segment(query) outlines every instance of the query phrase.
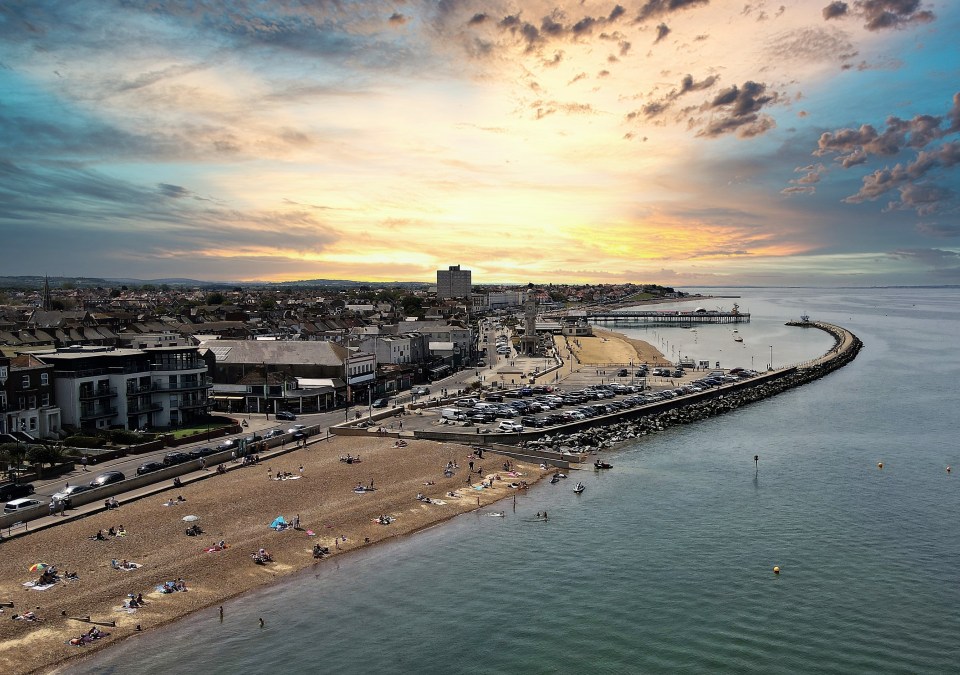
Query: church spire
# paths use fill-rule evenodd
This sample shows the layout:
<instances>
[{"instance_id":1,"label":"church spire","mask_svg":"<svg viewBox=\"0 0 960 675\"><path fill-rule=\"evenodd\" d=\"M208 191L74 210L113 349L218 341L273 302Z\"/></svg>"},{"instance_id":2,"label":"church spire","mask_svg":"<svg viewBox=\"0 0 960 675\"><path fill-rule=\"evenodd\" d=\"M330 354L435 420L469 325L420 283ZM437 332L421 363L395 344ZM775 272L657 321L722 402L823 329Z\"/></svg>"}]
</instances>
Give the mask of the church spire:
<instances>
[{"instance_id":1,"label":"church spire","mask_svg":"<svg viewBox=\"0 0 960 675\"><path fill-rule=\"evenodd\" d=\"M42 301L42 309L45 311L50 311L52 306L52 301L50 292L49 281L48 276L45 275L44 281Z\"/></svg>"}]
</instances>

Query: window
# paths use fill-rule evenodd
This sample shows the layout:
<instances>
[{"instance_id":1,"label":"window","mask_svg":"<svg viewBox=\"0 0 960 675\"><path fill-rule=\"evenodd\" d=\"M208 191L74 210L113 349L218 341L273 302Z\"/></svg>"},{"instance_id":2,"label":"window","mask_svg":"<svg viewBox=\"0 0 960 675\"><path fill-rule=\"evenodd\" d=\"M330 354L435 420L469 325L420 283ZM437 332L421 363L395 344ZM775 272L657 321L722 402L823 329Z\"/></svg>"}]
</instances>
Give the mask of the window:
<instances>
[{"instance_id":1,"label":"window","mask_svg":"<svg viewBox=\"0 0 960 675\"><path fill-rule=\"evenodd\" d=\"M50 397L49 393L44 393L42 396L42 407L46 407L50 406Z\"/></svg>"},{"instance_id":2,"label":"window","mask_svg":"<svg viewBox=\"0 0 960 675\"><path fill-rule=\"evenodd\" d=\"M0 366L0 381L5 380L6 380L8 373L8 367L6 366Z\"/></svg>"},{"instance_id":3,"label":"window","mask_svg":"<svg viewBox=\"0 0 960 675\"><path fill-rule=\"evenodd\" d=\"M29 430L32 431L36 431L37 427L37 418L33 417L32 416L29 420Z\"/></svg>"},{"instance_id":4,"label":"window","mask_svg":"<svg viewBox=\"0 0 960 675\"><path fill-rule=\"evenodd\" d=\"M49 374L45 372L40 374L40 384L43 386L47 386L49 383Z\"/></svg>"},{"instance_id":5,"label":"window","mask_svg":"<svg viewBox=\"0 0 960 675\"><path fill-rule=\"evenodd\" d=\"M22 385L23 388L29 388L30 386L30 377L28 374L23 376Z\"/></svg>"}]
</instances>

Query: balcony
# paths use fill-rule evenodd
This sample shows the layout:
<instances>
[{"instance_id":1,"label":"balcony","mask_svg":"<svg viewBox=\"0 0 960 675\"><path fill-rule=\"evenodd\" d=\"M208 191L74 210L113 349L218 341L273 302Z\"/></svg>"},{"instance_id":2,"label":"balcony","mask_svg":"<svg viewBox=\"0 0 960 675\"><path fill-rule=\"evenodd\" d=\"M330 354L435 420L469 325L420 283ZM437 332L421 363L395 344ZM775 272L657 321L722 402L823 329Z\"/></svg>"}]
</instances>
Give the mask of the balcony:
<instances>
[{"instance_id":1,"label":"balcony","mask_svg":"<svg viewBox=\"0 0 960 675\"><path fill-rule=\"evenodd\" d=\"M151 371L171 371L194 370L206 370L207 366L206 362L199 360L192 363L154 363L150 364Z\"/></svg>"},{"instance_id":2,"label":"balcony","mask_svg":"<svg viewBox=\"0 0 960 675\"><path fill-rule=\"evenodd\" d=\"M128 396L136 395L143 393L149 393L158 389L160 387L154 383L149 384L136 386L128 386L126 392Z\"/></svg>"},{"instance_id":3,"label":"balcony","mask_svg":"<svg viewBox=\"0 0 960 675\"><path fill-rule=\"evenodd\" d=\"M134 415L145 414L150 412L161 411L163 408L162 404L150 402L152 403L144 403L137 405L127 405L127 415Z\"/></svg>"},{"instance_id":4,"label":"balcony","mask_svg":"<svg viewBox=\"0 0 960 675\"><path fill-rule=\"evenodd\" d=\"M166 382L162 382L154 383L154 391L161 391L165 392L182 391L205 389L209 389L213 387L213 378L205 377L194 380L182 380L177 384L173 384Z\"/></svg>"},{"instance_id":5,"label":"balcony","mask_svg":"<svg viewBox=\"0 0 960 675\"><path fill-rule=\"evenodd\" d=\"M112 387L100 387L96 389L88 389L80 388L79 395L80 400L91 400L115 397L117 394L117 389Z\"/></svg>"},{"instance_id":6,"label":"balcony","mask_svg":"<svg viewBox=\"0 0 960 675\"><path fill-rule=\"evenodd\" d=\"M80 415L80 420L83 421L115 417L118 412L118 408L103 408L98 410L94 409L81 410Z\"/></svg>"},{"instance_id":7,"label":"balcony","mask_svg":"<svg viewBox=\"0 0 960 675\"><path fill-rule=\"evenodd\" d=\"M177 407L181 410L192 409L205 408L210 406L210 401L205 399L200 401L181 401Z\"/></svg>"}]
</instances>

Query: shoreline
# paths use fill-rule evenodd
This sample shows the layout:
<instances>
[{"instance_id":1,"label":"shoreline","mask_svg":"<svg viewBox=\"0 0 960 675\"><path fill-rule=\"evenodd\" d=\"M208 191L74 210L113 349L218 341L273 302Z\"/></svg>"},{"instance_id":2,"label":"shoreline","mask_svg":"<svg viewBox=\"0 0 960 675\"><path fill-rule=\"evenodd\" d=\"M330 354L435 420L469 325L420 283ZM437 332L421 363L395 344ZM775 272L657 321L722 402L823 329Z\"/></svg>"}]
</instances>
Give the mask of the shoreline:
<instances>
[{"instance_id":1,"label":"shoreline","mask_svg":"<svg viewBox=\"0 0 960 675\"><path fill-rule=\"evenodd\" d=\"M508 485L521 479L531 486L546 473L533 463L510 460L522 477L510 477L502 468L508 458L485 452L483 459L472 457L477 468L484 468L482 476L475 471L465 483L472 449L465 445L410 439L407 448L392 448L393 438L371 437L338 437L279 457L128 504L3 543L6 577L0 581L0 600L15 602L0 618L0 662L6 673L56 672L74 662L135 635L147 633L251 591L264 587L345 554L440 525L456 516L494 505L518 491ZM80 581L61 581L48 590L38 592L21 585L39 575L28 568L39 560L56 565L60 572L77 571ZM92 626L69 618L86 616L100 622L115 621L115 626L100 626L112 635L80 648L64 643ZM289 520L299 514L302 529L276 533L267 526L279 513ZM130 593L142 593L148 604L131 614L116 609ZM156 585L178 578L187 580L188 593L162 594L154 590ZM200 537L185 537L183 515L199 515L204 532ZM124 523L128 536L95 542L91 534ZM276 563L256 566L248 555L262 546L272 553ZM144 567L127 572L111 570L109 560L126 558ZM30 609L45 620L41 623L8 620L14 614ZM294 474L293 480L266 479L266 465ZM314 543L329 547L331 554L318 561L312 557ZM492 489L473 489L480 480L500 473ZM376 491L358 495L352 490L358 482L366 485L375 480ZM164 500L179 493L187 500L180 506L163 507ZM204 553L203 549L224 538L229 548L218 552ZM361 463L347 464L338 458L347 453L364 458ZM396 518L389 526L374 522L381 513ZM447 478L442 471L451 460L459 467ZM418 491L432 498L433 504L415 500ZM305 467L301 480L297 466ZM333 542L344 534L347 541Z\"/></svg>"}]
</instances>

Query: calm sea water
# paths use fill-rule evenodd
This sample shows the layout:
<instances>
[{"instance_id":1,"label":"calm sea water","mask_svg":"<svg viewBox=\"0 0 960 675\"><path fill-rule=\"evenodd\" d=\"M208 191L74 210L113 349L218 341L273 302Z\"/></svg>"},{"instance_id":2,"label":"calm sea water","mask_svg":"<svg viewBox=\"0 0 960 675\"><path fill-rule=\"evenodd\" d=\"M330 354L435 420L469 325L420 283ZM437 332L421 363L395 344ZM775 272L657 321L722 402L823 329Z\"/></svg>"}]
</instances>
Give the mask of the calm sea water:
<instances>
[{"instance_id":1,"label":"calm sea water","mask_svg":"<svg viewBox=\"0 0 960 675\"><path fill-rule=\"evenodd\" d=\"M712 293L737 294L753 322L739 328L745 347L733 342L730 327L684 329L629 330L633 334L721 364L766 366L773 345L774 365L802 361L823 352L832 343L817 332L782 326L802 313L851 328L867 345L855 362L821 380L727 415L643 439L608 455L615 469L601 474L583 470L586 493L576 497L569 482L538 485L501 519L473 513L410 538L319 565L319 574L305 574L226 604L222 625L215 610L129 641L72 670L76 673L272 673L276 672L405 673L886 673L947 673L960 668L960 517L960 450L958 446L960 289L820 290L790 289L709 289ZM532 522L534 512L548 509L549 523Z\"/></svg>"}]
</instances>

